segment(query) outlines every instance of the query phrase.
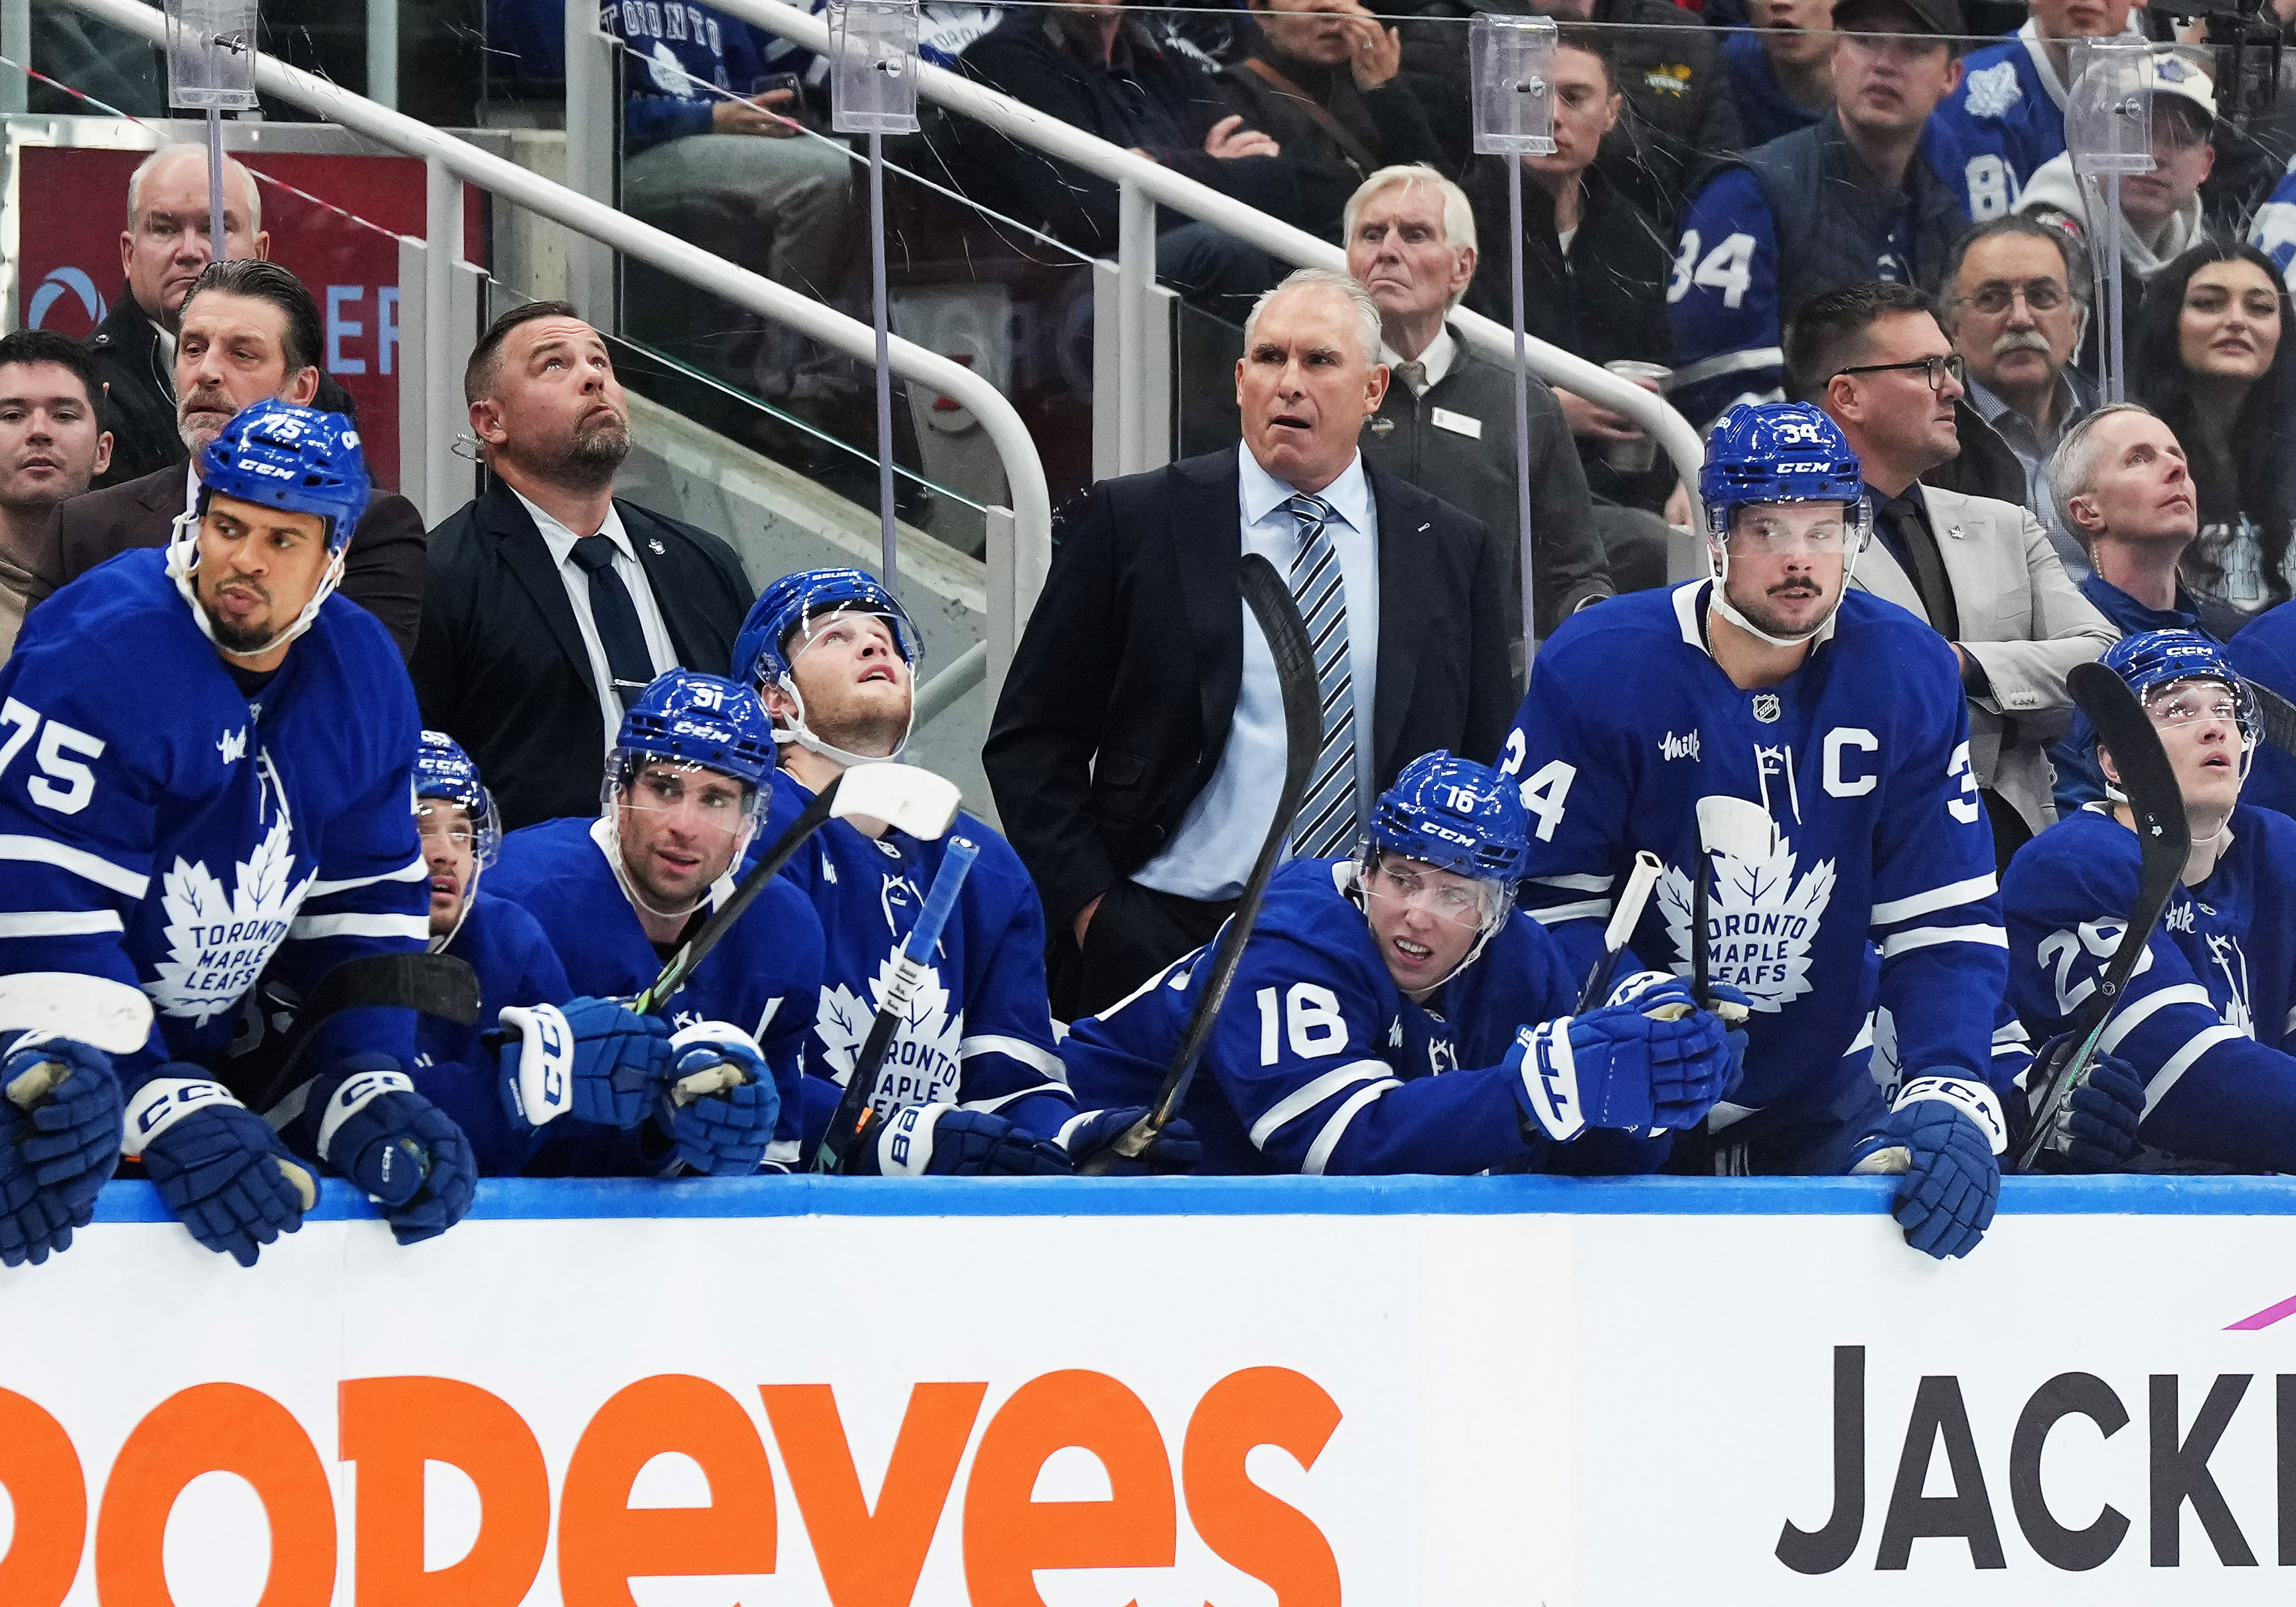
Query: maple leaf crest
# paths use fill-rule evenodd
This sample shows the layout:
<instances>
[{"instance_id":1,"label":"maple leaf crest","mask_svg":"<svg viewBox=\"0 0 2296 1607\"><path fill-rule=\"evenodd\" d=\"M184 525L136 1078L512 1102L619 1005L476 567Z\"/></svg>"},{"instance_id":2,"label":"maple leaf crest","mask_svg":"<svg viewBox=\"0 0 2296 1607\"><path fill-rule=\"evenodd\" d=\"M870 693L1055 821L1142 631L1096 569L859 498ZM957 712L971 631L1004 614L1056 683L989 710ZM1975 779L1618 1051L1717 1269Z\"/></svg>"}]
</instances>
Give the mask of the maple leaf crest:
<instances>
[{"instance_id":1,"label":"maple leaf crest","mask_svg":"<svg viewBox=\"0 0 2296 1607\"><path fill-rule=\"evenodd\" d=\"M1999 119L2022 97L2014 63L2005 59L1994 66L1968 74L1966 80L1966 110L1973 118Z\"/></svg>"},{"instance_id":2,"label":"maple leaf crest","mask_svg":"<svg viewBox=\"0 0 2296 1607\"><path fill-rule=\"evenodd\" d=\"M955 1099L964 1013L950 1015L948 989L941 983L937 968L927 966L896 1030L883 1063L888 1073L898 1065L931 1082L933 1099ZM897 971L898 950L890 953L869 984L866 1001L840 982L822 988L814 1031L823 1045L820 1059L841 1086L850 1073Z\"/></svg>"},{"instance_id":3,"label":"maple leaf crest","mask_svg":"<svg viewBox=\"0 0 2296 1607\"><path fill-rule=\"evenodd\" d=\"M203 863L177 858L162 880L162 907L168 922L163 933L169 952L144 988L162 1013L200 1024L236 1006L282 941L316 874L292 884L294 853L291 821L283 810L247 860L236 864L230 893Z\"/></svg>"},{"instance_id":4,"label":"maple leaf crest","mask_svg":"<svg viewBox=\"0 0 2296 1607\"><path fill-rule=\"evenodd\" d=\"M1837 879L1833 860L1822 861L1796 881L1796 856L1782 832L1766 854L1744 857L1725 850L1709 854L1714 878L1710 889L1710 971L1713 980L1740 988L1757 1011L1775 1012L1809 990L1809 953ZM1669 865L1657 885L1657 895L1677 962L1673 968L1685 976L1691 971L1691 883L1685 872Z\"/></svg>"}]
</instances>

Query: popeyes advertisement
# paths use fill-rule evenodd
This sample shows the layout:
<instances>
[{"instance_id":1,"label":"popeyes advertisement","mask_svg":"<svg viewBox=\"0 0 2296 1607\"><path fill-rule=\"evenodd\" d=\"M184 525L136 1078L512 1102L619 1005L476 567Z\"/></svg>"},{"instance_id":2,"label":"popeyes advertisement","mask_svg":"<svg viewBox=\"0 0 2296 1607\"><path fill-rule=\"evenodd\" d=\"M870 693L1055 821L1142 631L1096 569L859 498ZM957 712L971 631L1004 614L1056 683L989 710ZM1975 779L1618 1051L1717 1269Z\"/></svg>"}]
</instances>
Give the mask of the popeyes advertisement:
<instances>
[{"instance_id":1,"label":"popeyes advertisement","mask_svg":"<svg viewBox=\"0 0 2296 1607\"><path fill-rule=\"evenodd\" d=\"M400 345L398 235L425 233L425 169L420 160L401 157L296 154L250 151L234 153L257 176L270 257L300 277L318 305L324 338L322 365L353 396L370 464L382 484L397 484L398 440L398 355ZM148 152L26 145L19 145L20 198L14 326L50 328L78 338L91 333L126 288L120 257L128 179Z\"/></svg>"}]
</instances>

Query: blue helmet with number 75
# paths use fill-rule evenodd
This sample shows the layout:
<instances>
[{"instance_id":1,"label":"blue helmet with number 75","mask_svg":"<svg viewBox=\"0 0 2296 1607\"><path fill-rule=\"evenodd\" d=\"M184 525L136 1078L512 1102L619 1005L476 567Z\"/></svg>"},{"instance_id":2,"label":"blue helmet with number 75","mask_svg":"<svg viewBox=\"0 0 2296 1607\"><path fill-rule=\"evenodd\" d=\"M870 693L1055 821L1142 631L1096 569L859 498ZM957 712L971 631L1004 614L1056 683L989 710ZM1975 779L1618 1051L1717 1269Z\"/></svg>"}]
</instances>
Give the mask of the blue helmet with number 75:
<instances>
[{"instance_id":1,"label":"blue helmet with number 75","mask_svg":"<svg viewBox=\"0 0 2296 1607\"><path fill-rule=\"evenodd\" d=\"M1371 845L1466 877L1495 882L1510 890L1527 871L1529 854L1529 821L1514 782L1488 767L1439 750L1412 759L1376 804L1369 834Z\"/></svg>"}]
</instances>

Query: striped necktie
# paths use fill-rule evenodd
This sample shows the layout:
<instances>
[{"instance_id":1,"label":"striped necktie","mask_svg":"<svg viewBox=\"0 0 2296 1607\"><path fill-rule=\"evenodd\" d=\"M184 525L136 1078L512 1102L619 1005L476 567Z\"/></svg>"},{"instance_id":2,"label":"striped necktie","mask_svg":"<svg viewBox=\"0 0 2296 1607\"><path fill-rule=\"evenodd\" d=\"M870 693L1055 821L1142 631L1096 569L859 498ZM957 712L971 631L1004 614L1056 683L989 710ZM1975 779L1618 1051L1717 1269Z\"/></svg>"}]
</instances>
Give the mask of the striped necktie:
<instances>
[{"instance_id":1,"label":"striped necktie","mask_svg":"<svg viewBox=\"0 0 2296 1607\"><path fill-rule=\"evenodd\" d=\"M1292 497L1288 504L1298 523L1300 544L1291 568L1291 586L1313 649L1322 716L1322 740L1312 782L1292 834L1292 851L1302 857L1331 857L1353 851L1359 826L1356 783L1356 701L1352 680L1343 573L1326 527L1333 510L1319 497L1303 494Z\"/></svg>"}]
</instances>

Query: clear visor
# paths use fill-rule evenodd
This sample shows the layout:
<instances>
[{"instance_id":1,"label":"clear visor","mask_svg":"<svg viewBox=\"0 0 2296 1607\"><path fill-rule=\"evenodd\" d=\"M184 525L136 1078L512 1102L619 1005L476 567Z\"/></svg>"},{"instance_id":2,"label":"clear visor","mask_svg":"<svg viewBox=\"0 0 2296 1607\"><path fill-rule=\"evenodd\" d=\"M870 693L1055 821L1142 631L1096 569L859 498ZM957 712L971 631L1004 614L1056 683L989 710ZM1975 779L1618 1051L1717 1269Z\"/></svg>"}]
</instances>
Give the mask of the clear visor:
<instances>
[{"instance_id":1,"label":"clear visor","mask_svg":"<svg viewBox=\"0 0 2296 1607\"><path fill-rule=\"evenodd\" d=\"M1866 503L1862 499L1854 503L1780 503L1742 505L1725 513L1726 523L1718 542L1734 555L1744 557L1777 557L1836 554L1847 562L1863 552L1872 535Z\"/></svg>"},{"instance_id":2,"label":"clear visor","mask_svg":"<svg viewBox=\"0 0 2296 1607\"><path fill-rule=\"evenodd\" d=\"M1388 855L1379 855L1364 873L1360 882L1366 898L1391 906L1413 906L1443 922L1471 929L1478 928L1502 916L1508 902L1506 892L1497 882L1464 878Z\"/></svg>"},{"instance_id":3,"label":"clear visor","mask_svg":"<svg viewBox=\"0 0 2296 1607\"><path fill-rule=\"evenodd\" d=\"M921 659L921 644L911 624L901 616L855 607L829 609L818 613L807 613L788 636L783 655L793 668L802 655L822 646L847 646L857 652L864 639L888 642L913 672Z\"/></svg>"},{"instance_id":4,"label":"clear visor","mask_svg":"<svg viewBox=\"0 0 2296 1607\"><path fill-rule=\"evenodd\" d=\"M415 819L422 849L426 855L436 842L442 840L472 855L479 867L491 866L497 856L502 835L499 818L489 794L482 794L481 808L473 811L463 799L442 796L418 797L415 806Z\"/></svg>"},{"instance_id":5,"label":"clear visor","mask_svg":"<svg viewBox=\"0 0 2296 1607\"><path fill-rule=\"evenodd\" d=\"M2253 742L2258 726L2256 703L2245 685L2211 679L2170 681L2150 689L2142 701L2147 713L2156 725L2167 729L2195 729L2210 722L2233 724L2244 744Z\"/></svg>"},{"instance_id":6,"label":"clear visor","mask_svg":"<svg viewBox=\"0 0 2296 1607\"><path fill-rule=\"evenodd\" d=\"M629 810L657 817L676 816L681 825L698 833L721 834L729 840L744 841L763 817L763 791L726 773L700 765L616 749L611 757L601 800L605 811Z\"/></svg>"}]
</instances>

